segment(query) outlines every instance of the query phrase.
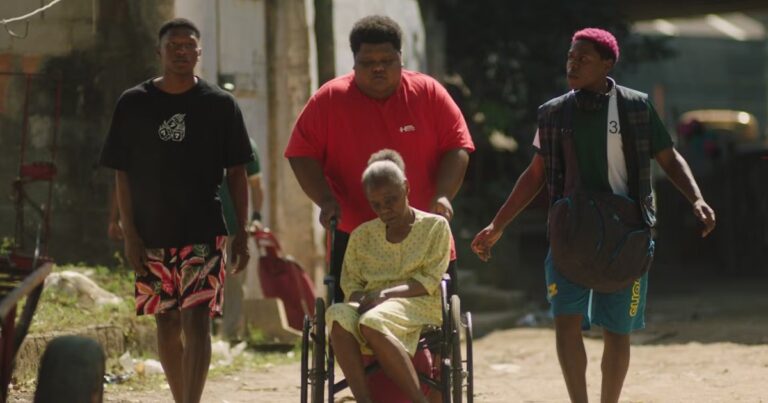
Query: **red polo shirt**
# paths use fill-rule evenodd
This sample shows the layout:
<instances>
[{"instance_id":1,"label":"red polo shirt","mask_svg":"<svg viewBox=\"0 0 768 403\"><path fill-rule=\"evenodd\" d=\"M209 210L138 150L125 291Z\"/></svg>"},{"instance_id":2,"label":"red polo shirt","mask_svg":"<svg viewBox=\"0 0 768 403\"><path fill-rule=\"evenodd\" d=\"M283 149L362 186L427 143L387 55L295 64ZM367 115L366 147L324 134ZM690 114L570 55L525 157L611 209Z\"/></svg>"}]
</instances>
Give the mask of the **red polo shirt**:
<instances>
[{"instance_id":1,"label":"red polo shirt","mask_svg":"<svg viewBox=\"0 0 768 403\"><path fill-rule=\"evenodd\" d=\"M371 154L385 148L395 149L403 157L410 186L409 203L416 208L427 212L435 192L436 177L441 155L450 149L463 148L473 152L474 146L462 113L442 85L432 78L420 73L403 70L399 87L394 94L384 100L377 100L364 95L354 83L354 72L330 81L321 87L306 104L295 125L285 153L285 157L309 157L319 161L334 195L340 204L342 217L338 229L349 233L359 225L376 217L368 203L361 184L361 177Z\"/></svg>"}]
</instances>

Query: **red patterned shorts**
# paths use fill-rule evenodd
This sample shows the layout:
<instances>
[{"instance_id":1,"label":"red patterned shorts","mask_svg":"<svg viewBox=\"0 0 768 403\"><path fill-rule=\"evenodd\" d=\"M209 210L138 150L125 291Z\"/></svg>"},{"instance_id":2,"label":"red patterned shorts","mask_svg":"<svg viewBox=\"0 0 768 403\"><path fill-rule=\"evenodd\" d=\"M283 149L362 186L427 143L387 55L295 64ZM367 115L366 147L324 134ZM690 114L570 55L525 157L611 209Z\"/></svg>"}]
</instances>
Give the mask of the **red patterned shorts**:
<instances>
[{"instance_id":1,"label":"red patterned shorts","mask_svg":"<svg viewBox=\"0 0 768 403\"><path fill-rule=\"evenodd\" d=\"M223 300L223 286L225 278L225 254L226 236L218 236L214 243L188 245L180 248L147 249L147 260L148 275L136 277L135 289L136 309L137 315L163 313L170 310L190 308L204 303L208 304L211 316L221 315Z\"/></svg>"}]
</instances>

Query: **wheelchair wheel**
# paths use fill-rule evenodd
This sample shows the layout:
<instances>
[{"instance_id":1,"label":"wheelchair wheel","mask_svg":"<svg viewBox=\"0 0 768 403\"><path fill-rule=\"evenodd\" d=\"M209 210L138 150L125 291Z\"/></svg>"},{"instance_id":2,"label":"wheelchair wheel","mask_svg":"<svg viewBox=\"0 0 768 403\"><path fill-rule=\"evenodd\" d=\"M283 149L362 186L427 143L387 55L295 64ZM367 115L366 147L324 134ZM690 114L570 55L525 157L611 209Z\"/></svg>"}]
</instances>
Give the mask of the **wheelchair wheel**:
<instances>
[{"instance_id":1,"label":"wheelchair wheel","mask_svg":"<svg viewBox=\"0 0 768 403\"><path fill-rule=\"evenodd\" d=\"M451 363L451 378L452 402L457 403L462 402L464 373L461 346L461 332L462 328L460 299L458 295L452 295L450 299L451 327L450 337L451 353L450 361Z\"/></svg>"},{"instance_id":2,"label":"wheelchair wheel","mask_svg":"<svg viewBox=\"0 0 768 403\"><path fill-rule=\"evenodd\" d=\"M326 356L325 352L326 348L325 321L325 304L322 298L316 298L315 310L313 354L312 369L309 371L311 380L311 403L319 403L323 402L324 392L324 387L326 376L325 364Z\"/></svg>"},{"instance_id":3,"label":"wheelchair wheel","mask_svg":"<svg viewBox=\"0 0 768 403\"><path fill-rule=\"evenodd\" d=\"M309 373L309 335L312 323L312 319L307 315L304 318L302 333L301 362L301 394L300 403L308 403L307 395L308 393Z\"/></svg>"},{"instance_id":4,"label":"wheelchair wheel","mask_svg":"<svg viewBox=\"0 0 768 403\"><path fill-rule=\"evenodd\" d=\"M466 399L468 403L473 403L473 398L474 387L473 378L473 345L472 347L473 340L472 317L470 312L466 312L464 317L466 340L466 361L467 383Z\"/></svg>"},{"instance_id":5,"label":"wheelchair wheel","mask_svg":"<svg viewBox=\"0 0 768 403\"><path fill-rule=\"evenodd\" d=\"M451 403L451 359L452 350L451 343L453 331L452 330L452 318L450 310L450 303L447 292L447 283L445 275L441 283L441 303L442 323L440 327L439 354L439 371L440 377L439 388L439 392L443 403Z\"/></svg>"}]
</instances>

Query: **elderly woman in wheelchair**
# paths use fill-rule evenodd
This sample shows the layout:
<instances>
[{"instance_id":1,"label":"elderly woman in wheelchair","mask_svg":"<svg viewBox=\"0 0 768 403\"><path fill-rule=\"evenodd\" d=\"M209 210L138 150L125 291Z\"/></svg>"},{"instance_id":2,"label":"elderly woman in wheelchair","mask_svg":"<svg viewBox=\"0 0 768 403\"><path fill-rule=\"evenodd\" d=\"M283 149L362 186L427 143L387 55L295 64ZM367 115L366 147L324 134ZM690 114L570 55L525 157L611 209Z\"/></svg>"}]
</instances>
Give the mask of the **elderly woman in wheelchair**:
<instances>
[{"instance_id":1,"label":"elderly woman in wheelchair","mask_svg":"<svg viewBox=\"0 0 768 403\"><path fill-rule=\"evenodd\" d=\"M357 401L372 402L365 377L362 354L373 354L386 374L415 402L427 402L419 386L419 379L410 358L416 353L420 333L425 325L441 325L442 320L440 283L449 261L451 233L448 223L443 217L412 208L408 201L409 185L404 173L404 164L399 154L391 150L383 150L372 155L362 179L367 199L378 218L362 224L350 236L342 271L341 285L347 298L345 302L331 305L326 314L326 322L330 330L330 340L337 360Z\"/></svg>"}]
</instances>

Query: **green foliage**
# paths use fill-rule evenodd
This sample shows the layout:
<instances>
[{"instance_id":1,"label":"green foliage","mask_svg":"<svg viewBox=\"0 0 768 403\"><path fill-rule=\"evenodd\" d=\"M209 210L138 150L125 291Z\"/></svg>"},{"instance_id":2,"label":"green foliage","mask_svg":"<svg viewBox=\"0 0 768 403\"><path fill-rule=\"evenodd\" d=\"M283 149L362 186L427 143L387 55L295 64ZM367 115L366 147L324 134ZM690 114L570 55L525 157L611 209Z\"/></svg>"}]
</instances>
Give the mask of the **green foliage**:
<instances>
[{"instance_id":1,"label":"green foliage","mask_svg":"<svg viewBox=\"0 0 768 403\"><path fill-rule=\"evenodd\" d=\"M30 331L39 333L72 329L94 325L114 325L122 328L126 336L130 336L138 326L148 326L154 323L151 317L137 317L134 308L134 286L133 273L122 269L113 269L102 266L85 267L80 265L55 266L54 272L70 270L85 273L102 288L122 298L122 302L118 304L88 307L79 302L76 297L48 288L44 290L37 308Z\"/></svg>"},{"instance_id":2,"label":"green foliage","mask_svg":"<svg viewBox=\"0 0 768 403\"><path fill-rule=\"evenodd\" d=\"M256 346L261 345L266 343L266 337L263 331L257 327L249 325L247 327L247 334L246 341L249 346Z\"/></svg>"},{"instance_id":3,"label":"green foliage","mask_svg":"<svg viewBox=\"0 0 768 403\"><path fill-rule=\"evenodd\" d=\"M32 321L30 333L64 332L94 325L112 325L122 329L127 348L135 358L157 358L151 351L154 347L147 345L147 332L155 333L155 319L150 315L137 317L134 306L134 276L133 271L123 266L121 258L116 254L119 265L115 267L97 266L87 266L83 264L55 266L53 272L74 271L85 274L102 288L122 298L122 303L102 306L85 306L76 296L46 288L43 292ZM296 361L299 356L297 348L287 351L254 351L249 349L236 357L230 365L220 367L214 363L214 369L209 373L210 378L235 374L245 370L251 370ZM155 390L166 384L164 375L156 374L132 375L122 383L105 385L114 393ZM108 357L108 373L123 374L124 372L116 357ZM266 337L258 330L250 329L249 346L263 342ZM20 303L20 308L25 302L24 298ZM33 383L25 387L34 388Z\"/></svg>"},{"instance_id":4,"label":"green foliage","mask_svg":"<svg viewBox=\"0 0 768 403\"><path fill-rule=\"evenodd\" d=\"M116 268L119 268L127 270L129 268L124 259L123 254L119 251L115 251L113 255L113 257L115 260L116 264Z\"/></svg>"},{"instance_id":5,"label":"green foliage","mask_svg":"<svg viewBox=\"0 0 768 403\"><path fill-rule=\"evenodd\" d=\"M10 253L15 245L15 241L13 237L2 237L0 240L0 255L6 255Z\"/></svg>"},{"instance_id":6,"label":"green foliage","mask_svg":"<svg viewBox=\"0 0 768 403\"><path fill-rule=\"evenodd\" d=\"M629 36L629 25L623 18L616 2L607 0L530 0L510 2L503 0L486 0L481 2L443 2L441 10L447 25L447 60L451 61L448 68L462 77L472 94L465 111L469 117L479 112L492 117L502 110L510 119L490 120L479 129L486 135L495 130L513 134L521 124L533 123L538 105L555 96L565 92L565 61L572 34L579 29L592 26L608 29L616 35L622 47L621 59L616 69L629 67L646 60L657 60L670 55L662 40Z\"/></svg>"}]
</instances>

